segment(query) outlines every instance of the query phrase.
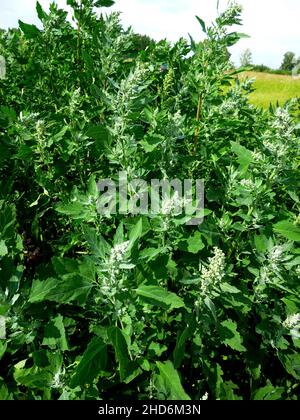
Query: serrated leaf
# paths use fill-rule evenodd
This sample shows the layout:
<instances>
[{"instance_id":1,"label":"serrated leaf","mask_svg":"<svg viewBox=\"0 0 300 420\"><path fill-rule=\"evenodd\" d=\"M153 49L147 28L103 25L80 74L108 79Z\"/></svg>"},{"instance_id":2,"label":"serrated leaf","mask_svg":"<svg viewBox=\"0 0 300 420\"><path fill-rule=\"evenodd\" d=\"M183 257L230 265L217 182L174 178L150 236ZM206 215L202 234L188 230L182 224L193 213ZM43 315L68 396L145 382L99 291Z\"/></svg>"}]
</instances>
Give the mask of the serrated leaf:
<instances>
[{"instance_id":1,"label":"serrated leaf","mask_svg":"<svg viewBox=\"0 0 300 420\"><path fill-rule=\"evenodd\" d=\"M71 379L71 387L74 388L77 386L83 386L87 384L92 384L93 380L105 369L107 362L107 348L105 344L100 337L94 337L89 343L78 365L75 370L75 372Z\"/></svg>"},{"instance_id":2,"label":"serrated leaf","mask_svg":"<svg viewBox=\"0 0 300 420\"><path fill-rule=\"evenodd\" d=\"M190 400L190 397L186 393L181 383L180 378L178 373L174 367L171 361L167 360L169 361L163 362L156 362L157 367L158 367L160 374L156 376L157 386L159 390L164 394L164 398L168 400L179 400L181 401L186 400Z\"/></svg>"},{"instance_id":3,"label":"serrated leaf","mask_svg":"<svg viewBox=\"0 0 300 420\"><path fill-rule=\"evenodd\" d=\"M63 280L59 280L55 278L50 278L44 281L36 280L34 279L29 298L29 303L35 303L40 302L45 300L54 301L58 303L70 303L75 301L79 304L84 304L92 287L92 279L88 280L75 273L65 275Z\"/></svg>"},{"instance_id":4,"label":"serrated leaf","mask_svg":"<svg viewBox=\"0 0 300 420\"><path fill-rule=\"evenodd\" d=\"M22 31L24 34L25 38L30 39L36 38L36 37L40 36L41 33L39 29L34 25L25 23L20 20L19 21L19 26Z\"/></svg>"},{"instance_id":5,"label":"serrated leaf","mask_svg":"<svg viewBox=\"0 0 300 420\"><path fill-rule=\"evenodd\" d=\"M253 395L253 400L277 400L281 399L282 395L285 391L286 390L282 387L275 387L271 384L266 386L255 391Z\"/></svg>"},{"instance_id":6,"label":"serrated leaf","mask_svg":"<svg viewBox=\"0 0 300 420\"><path fill-rule=\"evenodd\" d=\"M37 14L39 18L42 22L48 19L48 15L47 14L43 9L40 3L37 0L36 7Z\"/></svg>"},{"instance_id":7,"label":"serrated leaf","mask_svg":"<svg viewBox=\"0 0 300 420\"><path fill-rule=\"evenodd\" d=\"M236 350L242 352L246 351L246 349L242 344L242 339L238 331L237 330L237 324L233 321L229 319L222 322L219 326L219 332L221 340L226 346L228 346L234 350Z\"/></svg>"},{"instance_id":8,"label":"serrated leaf","mask_svg":"<svg viewBox=\"0 0 300 420\"><path fill-rule=\"evenodd\" d=\"M189 237L187 240L187 250L190 252L194 254L196 254L205 247L204 243L202 241L201 237L201 233L197 231L194 235Z\"/></svg>"},{"instance_id":9,"label":"serrated leaf","mask_svg":"<svg viewBox=\"0 0 300 420\"><path fill-rule=\"evenodd\" d=\"M59 315L54 318L46 325L44 333L44 337L41 345L45 345L51 348L55 348L56 347L62 351L68 350L68 345L66 337L65 328L63 322L63 316Z\"/></svg>"},{"instance_id":10,"label":"serrated leaf","mask_svg":"<svg viewBox=\"0 0 300 420\"><path fill-rule=\"evenodd\" d=\"M84 231L85 239L86 239L91 251L95 257L99 258L104 259L106 255L110 252L111 247L103 237L102 235L97 233L97 231L93 228L88 226L84 226L83 231Z\"/></svg>"}]
</instances>

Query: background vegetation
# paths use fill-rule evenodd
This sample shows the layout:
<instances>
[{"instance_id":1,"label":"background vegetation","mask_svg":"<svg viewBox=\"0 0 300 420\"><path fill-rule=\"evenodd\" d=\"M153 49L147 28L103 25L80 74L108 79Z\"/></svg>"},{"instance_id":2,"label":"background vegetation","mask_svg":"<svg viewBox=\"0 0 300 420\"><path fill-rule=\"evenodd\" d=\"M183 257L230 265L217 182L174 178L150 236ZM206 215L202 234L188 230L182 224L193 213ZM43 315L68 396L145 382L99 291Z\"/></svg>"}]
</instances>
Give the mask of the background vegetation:
<instances>
[{"instance_id":1,"label":"background vegetation","mask_svg":"<svg viewBox=\"0 0 300 420\"><path fill-rule=\"evenodd\" d=\"M243 36L229 28L241 22L241 8L233 2L210 27L198 17L199 27L207 36L203 43L181 39L173 45L163 41L139 48L135 34L121 27L118 14L96 14L97 7L111 6L112 0L67 0L74 13L74 25L67 20L67 13L52 4L47 14L37 2L37 13L43 25L43 30L20 21L18 29L1 33L0 51L7 63L6 77L0 80L0 359L0 399L112 399L116 398L203 399L298 399L300 372L300 310L299 287L300 260L299 133L299 100L293 99L281 107L264 111L250 104L248 98L253 89L251 81L240 80L230 66L228 49ZM99 194L96 181L105 178L115 179L119 171L126 171L129 179L203 179L205 183L205 220L201 226L186 226L190 216L170 214L149 215L119 214L108 217L97 213ZM179 198L173 195L164 205L172 212Z\"/></svg>"}]
</instances>

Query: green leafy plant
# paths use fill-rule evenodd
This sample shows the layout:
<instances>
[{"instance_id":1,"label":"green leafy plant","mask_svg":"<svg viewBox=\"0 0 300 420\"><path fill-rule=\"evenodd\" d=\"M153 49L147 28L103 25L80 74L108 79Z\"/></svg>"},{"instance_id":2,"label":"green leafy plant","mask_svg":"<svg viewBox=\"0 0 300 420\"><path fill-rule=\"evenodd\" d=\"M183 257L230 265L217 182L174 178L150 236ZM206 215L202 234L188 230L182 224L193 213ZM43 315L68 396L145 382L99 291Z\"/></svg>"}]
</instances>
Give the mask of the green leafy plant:
<instances>
[{"instance_id":1,"label":"green leafy plant","mask_svg":"<svg viewBox=\"0 0 300 420\"><path fill-rule=\"evenodd\" d=\"M37 2L37 13L42 25L41 29L20 21L18 29L0 32L0 53L6 60L6 76L0 80L0 360L0 399L111 399L116 395L128 398L252 400L299 399L300 304L299 293L300 258L299 135L299 100L291 100L284 107L263 111L249 104L248 96L252 91L252 80L240 81L230 63L229 48L245 35L230 30L231 26L241 24L241 7L232 2L210 27L198 16L199 28L207 36L203 42L181 39L173 45L164 40L137 47L136 34L122 28L117 12L106 16L96 9L111 6L113 1L69 1L75 26L67 20L67 13L52 3L48 13ZM156 215L114 214L100 215L97 209L99 179L115 179L120 171L126 171L129 179L203 179L205 186L205 218L200 226L187 226L183 218L161 212ZM166 204L172 209L174 198Z\"/></svg>"}]
</instances>

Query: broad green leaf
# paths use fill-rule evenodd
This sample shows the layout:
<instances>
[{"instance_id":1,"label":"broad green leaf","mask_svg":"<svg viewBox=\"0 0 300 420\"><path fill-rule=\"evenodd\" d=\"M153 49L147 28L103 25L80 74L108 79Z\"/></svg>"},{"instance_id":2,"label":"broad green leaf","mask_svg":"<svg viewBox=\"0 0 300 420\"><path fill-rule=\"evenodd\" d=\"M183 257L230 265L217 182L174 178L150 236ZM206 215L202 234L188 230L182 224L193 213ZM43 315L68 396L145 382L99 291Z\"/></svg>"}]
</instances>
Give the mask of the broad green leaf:
<instances>
[{"instance_id":1,"label":"broad green leaf","mask_svg":"<svg viewBox=\"0 0 300 420\"><path fill-rule=\"evenodd\" d=\"M185 306L184 301L178 296L174 293L168 291L163 288L158 286L145 285L141 284L136 290L137 295L144 301L149 304L160 307L166 310L171 310L176 308L180 308Z\"/></svg>"},{"instance_id":2,"label":"broad green leaf","mask_svg":"<svg viewBox=\"0 0 300 420\"><path fill-rule=\"evenodd\" d=\"M220 337L222 341L225 345L230 347L234 350L236 350L242 352L246 351L246 349L242 344L242 339L238 331L237 330L237 324L233 321L229 319L222 322L219 327L219 331Z\"/></svg>"},{"instance_id":3,"label":"broad green leaf","mask_svg":"<svg viewBox=\"0 0 300 420\"><path fill-rule=\"evenodd\" d=\"M236 287L229 284L229 283L223 282L225 283L221 283L220 288L223 292L233 294L238 294L242 292L237 288Z\"/></svg>"},{"instance_id":4,"label":"broad green leaf","mask_svg":"<svg viewBox=\"0 0 300 420\"><path fill-rule=\"evenodd\" d=\"M100 337L94 337L89 343L78 365L75 370L75 372L71 379L71 387L74 388L77 386L83 386L87 384L92 384L93 380L104 371L107 363L107 349L105 344Z\"/></svg>"},{"instance_id":5,"label":"broad green leaf","mask_svg":"<svg viewBox=\"0 0 300 420\"><path fill-rule=\"evenodd\" d=\"M295 353L286 354L282 352L280 353L279 354L279 359L284 367L288 373L294 377L295 379L300 380L300 354L293 352Z\"/></svg>"},{"instance_id":6,"label":"broad green leaf","mask_svg":"<svg viewBox=\"0 0 300 420\"><path fill-rule=\"evenodd\" d=\"M29 388L37 388L42 390L50 387L53 379L51 372L45 369L40 369L35 366L29 368L25 368L25 364L26 360L22 360L22 361L16 364L13 376L16 382L21 385L25 386Z\"/></svg>"},{"instance_id":7,"label":"broad green leaf","mask_svg":"<svg viewBox=\"0 0 300 420\"><path fill-rule=\"evenodd\" d=\"M109 339L113 346L115 351L116 358L119 364L119 369L120 379L122 382L129 383L137 376L142 372L136 363L130 359L127 342L124 336L123 331L116 327L110 327L108 330L108 335Z\"/></svg>"},{"instance_id":8,"label":"broad green leaf","mask_svg":"<svg viewBox=\"0 0 300 420\"><path fill-rule=\"evenodd\" d=\"M204 243L202 241L201 237L201 233L197 231L194 235L189 237L187 240L187 245L188 243L187 250L190 252L196 254L205 247Z\"/></svg>"},{"instance_id":9,"label":"broad green leaf","mask_svg":"<svg viewBox=\"0 0 300 420\"><path fill-rule=\"evenodd\" d=\"M275 224L273 227L274 232L279 234L290 240L295 241L300 241L300 227L295 225L291 222L287 220L283 220Z\"/></svg>"},{"instance_id":10,"label":"broad green leaf","mask_svg":"<svg viewBox=\"0 0 300 420\"><path fill-rule=\"evenodd\" d=\"M8 254L8 249L6 245L4 240L0 240L0 257L2 257Z\"/></svg>"},{"instance_id":11,"label":"broad green leaf","mask_svg":"<svg viewBox=\"0 0 300 420\"><path fill-rule=\"evenodd\" d=\"M106 127L95 125L90 125L86 131L86 135L94 140L95 140L95 144L97 149L101 152L110 145L111 141L111 136L109 132Z\"/></svg>"},{"instance_id":12,"label":"broad green leaf","mask_svg":"<svg viewBox=\"0 0 300 420\"><path fill-rule=\"evenodd\" d=\"M238 162L241 166L243 170L247 170L248 166L253 162L253 156L251 151L247 149L243 146L238 143L232 141L230 142L232 151L236 154L238 158L237 160Z\"/></svg>"},{"instance_id":13,"label":"broad green leaf","mask_svg":"<svg viewBox=\"0 0 300 420\"><path fill-rule=\"evenodd\" d=\"M152 152L162 143L163 139L161 136L155 135L157 136L152 135L148 135L143 138L140 143L147 154Z\"/></svg>"},{"instance_id":14,"label":"broad green leaf","mask_svg":"<svg viewBox=\"0 0 300 420\"><path fill-rule=\"evenodd\" d=\"M204 300L204 302L206 306L210 311L212 315L215 322L217 323L217 313L215 305L213 302L209 297L210 296L206 296Z\"/></svg>"},{"instance_id":15,"label":"broad green leaf","mask_svg":"<svg viewBox=\"0 0 300 420\"><path fill-rule=\"evenodd\" d=\"M32 39L37 37L41 35L41 33L40 31L35 25L31 24L27 24L19 20L19 26L22 31L27 39Z\"/></svg>"},{"instance_id":16,"label":"broad green leaf","mask_svg":"<svg viewBox=\"0 0 300 420\"><path fill-rule=\"evenodd\" d=\"M42 22L43 22L48 19L48 15L47 14L43 9L40 3L37 0L36 7L37 14L39 18Z\"/></svg>"},{"instance_id":17,"label":"broad green leaf","mask_svg":"<svg viewBox=\"0 0 300 420\"><path fill-rule=\"evenodd\" d=\"M88 226L84 226L83 231L88 244L91 251L94 256L99 258L104 259L106 255L110 252L111 247L110 246L106 241L101 234L98 234L96 230L93 228Z\"/></svg>"},{"instance_id":18,"label":"broad green leaf","mask_svg":"<svg viewBox=\"0 0 300 420\"><path fill-rule=\"evenodd\" d=\"M89 280L75 273L65 275L63 280L59 280L54 278L50 278L44 281L34 280L29 298L29 303L37 303L45 300L54 301L58 303L70 303L75 301L79 304L84 304L92 287L92 279Z\"/></svg>"},{"instance_id":19,"label":"broad green leaf","mask_svg":"<svg viewBox=\"0 0 300 420\"><path fill-rule=\"evenodd\" d=\"M271 384L266 386L255 391L252 398L254 400L278 400L282 399L282 395L285 391L286 390L282 387L275 387Z\"/></svg>"},{"instance_id":20,"label":"broad green leaf","mask_svg":"<svg viewBox=\"0 0 300 420\"><path fill-rule=\"evenodd\" d=\"M159 255L165 253L166 253L167 249L166 248L158 247L156 248L148 248L144 249L140 252L139 257L141 259L146 259L149 261L154 259Z\"/></svg>"},{"instance_id":21,"label":"broad green leaf","mask_svg":"<svg viewBox=\"0 0 300 420\"><path fill-rule=\"evenodd\" d=\"M171 361L167 360L169 361L163 362L155 362L159 370L160 374L156 376L157 386L158 390L164 394L164 399L171 400L190 400L190 397L186 393L181 383L180 378L178 373L174 367Z\"/></svg>"},{"instance_id":22,"label":"broad green leaf","mask_svg":"<svg viewBox=\"0 0 300 420\"><path fill-rule=\"evenodd\" d=\"M41 345L45 345L51 348L56 348L56 347L62 351L68 350L68 345L66 337L65 328L63 322L63 316L59 315L54 318L46 325L44 333L44 338Z\"/></svg>"}]
</instances>

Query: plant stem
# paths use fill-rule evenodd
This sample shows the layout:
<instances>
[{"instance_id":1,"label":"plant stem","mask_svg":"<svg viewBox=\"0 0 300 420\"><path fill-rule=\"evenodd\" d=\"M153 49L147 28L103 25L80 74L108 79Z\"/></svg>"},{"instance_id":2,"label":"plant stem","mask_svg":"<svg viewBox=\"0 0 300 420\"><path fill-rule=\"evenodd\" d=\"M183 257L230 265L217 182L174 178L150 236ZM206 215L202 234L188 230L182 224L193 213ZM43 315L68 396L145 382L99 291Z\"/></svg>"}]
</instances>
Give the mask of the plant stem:
<instances>
[{"instance_id":1,"label":"plant stem","mask_svg":"<svg viewBox=\"0 0 300 420\"><path fill-rule=\"evenodd\" d=\"M197 125L195 130L194 143L194 155L196 154L199 138L199 123L201 119L202 115L203 96L203 94L202 92L199 96L197 111L196 118Z\"/></svg>"}]
</instances>

